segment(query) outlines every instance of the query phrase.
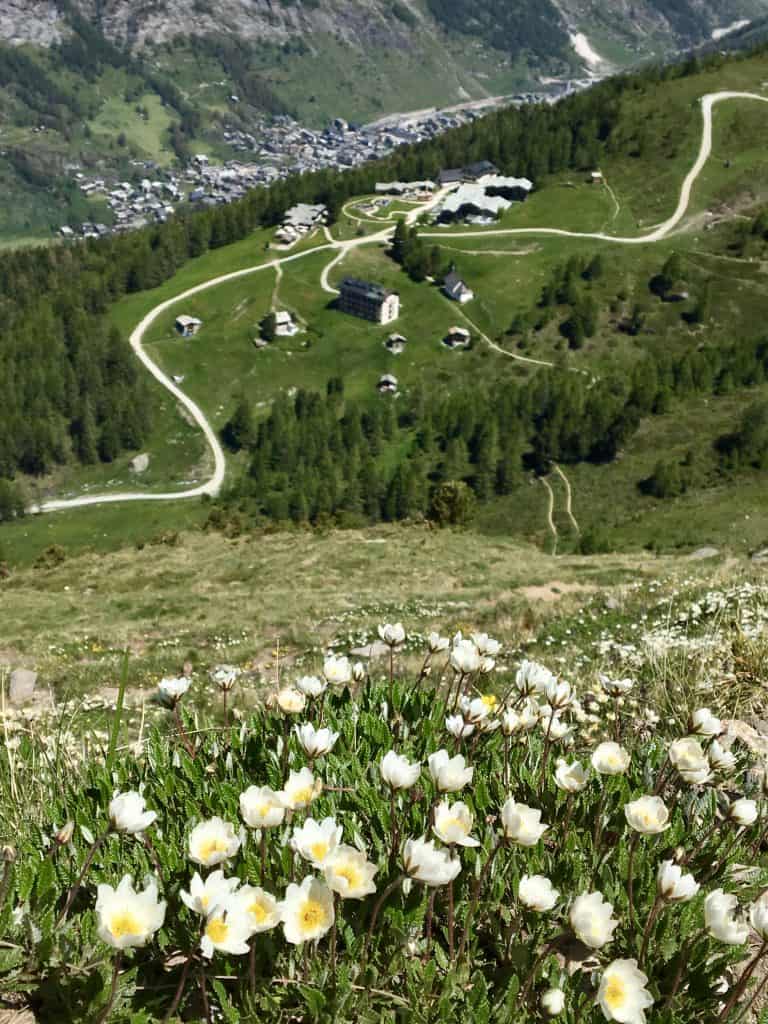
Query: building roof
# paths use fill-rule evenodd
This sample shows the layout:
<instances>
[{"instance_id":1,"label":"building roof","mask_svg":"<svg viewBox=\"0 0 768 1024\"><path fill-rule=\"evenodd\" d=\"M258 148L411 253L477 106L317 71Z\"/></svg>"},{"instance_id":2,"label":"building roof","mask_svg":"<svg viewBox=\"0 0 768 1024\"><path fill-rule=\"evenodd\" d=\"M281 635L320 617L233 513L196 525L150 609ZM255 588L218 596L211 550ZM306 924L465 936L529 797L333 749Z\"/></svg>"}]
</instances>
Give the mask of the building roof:
<instances>
[{"instance_id":1,"label":"building roof","mask_svg":"<svg viewBox=\"0 0 768 1024\"><path fill-rule=\"evenodd\" d=\"M398 381L394 375L389 374L385 374L381 376L379 382L379 386L387 384L397 386Z\"/></svg>"},{"instance_id":2,"label":"building roof","mask_svg":"<svg viewBox=\"0 0 768 1024\"><path fill-rule=\"evenodd\" d=\"M462 181L464 177L463 169L459 168L441 170L439 177L441 184L457 183Z\"/></svg>"},{"instance_id":3,"label":"building roof","mask_svg":"<svg viewBox=\"0 0 768 1024\"><path fill-rule=\"evenodd\" d=\"M381 285L352 278L345 278L341 283L340 289L342 293L352 294L370 301L383 302L394 292L386 289Z\"/></svg>"},{"instance_id":4,"label":"building roof","mask_svg":"<svg viewBox=\"0 0 768 1024\"><path fill-rule=\"evenodd\" d=\"M455 271L451 270L448 274L446 274L443 282L445 287L451 290L453 290L459 287L466 287L463 281Z\"/></svg>"},{"instance_id":5,"label":"building roof","mask_svg":"<svg viewBox=\"0 0 768 1024\"><path fill-rule=\"evenodd\" d=\"M286 311L279 311L274 314L276 326L285 325L292 323L292 317L290 313Z\"/></svg>"},{"instance_id":6,"label":"building roof","mask_svg":"<svg viewBox=\"0 0 768 1024\"><path fill-rule=\"evenodd\" d=\"M449 195L442 205L442 213L458 214L463 207L470 206L493 215L508 209L511 205L510 201L498 196L488 196L482 186L475 184L465 184Z\"/></svg>"},{"instance_id":7,"label":"building roof","mask_svg":"<svg viewBox=\"0 0 768 1024\"><path fill-rule=\"evenodd\" d=\"M375 184L375 192L380 193L418 191L433 191L436 186L434 182L429 180L423 181L401 182L380 182Z\"/></svg>"},{"instance_id":8,"label":"building roof","mask_svg":"<svg viewBox=\"0 0 768 1024\"><path fill-rule=\"evenodd\" d=\"M486 189L492 188L503 189L518 189L530 192L533 188L533 184L529 179L504 176L496 174L487 174L482 176L477 180L477 184Z\"/></svg>"},{"instance_id":9,"label":"building roof","mask_svg":"<svg viewBox=\"0 0 768 1024\"><path fill-rule=\"evenodd\" d=\"M295 226L310 225L316 223L328 211L324 205L314 205L299 203L285 212L282 222L286 225Z\"/></svg>"},{"instance_id":10,"label":"building roof","mask_svg":"<svg viewBox=\"0 0 768 1024\"><path fill-rule=\"evenodd\" d=\"M197 318L185 315L180 315L176 318L175 323L182 326L187 326L202 325L202 321Z\"/></svg>"}]
</instances>

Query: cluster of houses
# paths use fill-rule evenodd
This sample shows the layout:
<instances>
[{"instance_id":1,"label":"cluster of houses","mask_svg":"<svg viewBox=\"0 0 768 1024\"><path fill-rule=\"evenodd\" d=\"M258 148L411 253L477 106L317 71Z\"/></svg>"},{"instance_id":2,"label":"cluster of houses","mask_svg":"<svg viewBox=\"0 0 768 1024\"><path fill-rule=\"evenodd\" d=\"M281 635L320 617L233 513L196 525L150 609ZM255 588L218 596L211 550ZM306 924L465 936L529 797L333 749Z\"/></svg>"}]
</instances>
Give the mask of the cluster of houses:
<instances>
[{"instance_id":1,"label":"cluster of houses","mask_svg":"<svg viewBox=\"0 0 768 1024\"><path fill-rule=\"evenodd\" d=\"M491 224L516 202L524 202L533 189L533 183L527 178L501 175L495 165L487 161L482 161L463 168L444 169L440 174L440 184L444 187L456 184L436 211L437 224L448 224L458 221L473 224Z\"/></svg>"},{"instance_id":2,"label":"cluster of houses","mask_svg":"<svg viewBox=\"0 0 768 1024\"><path fill-rule=\"evenodd\" d=\"M320 204L316 205L301 203L288 209L284 214L282 223L275 234L275 239L287 247L291 246L314 230L327 222L327 206Z\"/></svg>"}]
</instances>

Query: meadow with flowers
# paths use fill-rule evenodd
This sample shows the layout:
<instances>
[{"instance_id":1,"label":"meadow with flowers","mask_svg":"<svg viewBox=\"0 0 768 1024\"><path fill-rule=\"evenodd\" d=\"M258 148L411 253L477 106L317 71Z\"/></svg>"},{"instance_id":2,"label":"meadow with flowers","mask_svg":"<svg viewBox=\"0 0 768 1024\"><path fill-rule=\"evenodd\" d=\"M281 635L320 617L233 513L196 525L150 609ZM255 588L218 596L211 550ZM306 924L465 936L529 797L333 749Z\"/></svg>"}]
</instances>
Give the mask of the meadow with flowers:
<instances>
[{"instance_id":1,"label":"meadow with flowers","mask_svg":"<svg viewBox=\"0 0 768 1024\"><path fill-rule=\"evenodd\" d=\"M0 891L0 994L7 1004L26 1002L42 1020L81 1022L240 1021L616 1021L628 1024L756 1020L768 991L768 789L760 757L731 734L716 705L697 705L695 685L669 722L643 706L639 672L599 672L588 687L547 657L519 657L485 632L428 633L417 642L400 621L375 627L382 658L358 662L335 646L282 672L247 714L237 708L244 672L235 664L160 679L155 696L157 718L128 757L116 747L116 728L102 756L85 759L66 787L52 787L43 815L19 816L18 834L4 847ZM218 725L213 731L195 728L198 693L212 689L219 694ZM16 773L30 757L33 739L25 737L16 751Z\"/></svg>"}]
</instances>

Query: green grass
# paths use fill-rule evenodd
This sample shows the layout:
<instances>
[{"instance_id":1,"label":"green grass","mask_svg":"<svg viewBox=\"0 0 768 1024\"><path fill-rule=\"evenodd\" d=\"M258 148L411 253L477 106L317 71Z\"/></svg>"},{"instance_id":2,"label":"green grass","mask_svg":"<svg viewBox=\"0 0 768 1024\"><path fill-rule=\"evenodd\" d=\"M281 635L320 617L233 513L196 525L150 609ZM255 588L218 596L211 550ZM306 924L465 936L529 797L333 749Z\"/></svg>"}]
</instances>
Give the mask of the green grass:
<instances>
[{"instance_id":1,"label":"green grass","mask_svg":"<svg viewBox=\"0 0 768 1024\"><path fill-rule=\"evenodd\" d=\"M125 135L128 142L160 164L168 163L172 155L169 151L165 135L172 121L172 117L157 95L145 94L136 100L128 102L116 95L111 96L106 99L97 116L89 124L95 136L102 136L102 141L109 141L121 134ZM144 108L147 113L146 117L136 111L136 105Z\"/></svg>"}]
</instances>

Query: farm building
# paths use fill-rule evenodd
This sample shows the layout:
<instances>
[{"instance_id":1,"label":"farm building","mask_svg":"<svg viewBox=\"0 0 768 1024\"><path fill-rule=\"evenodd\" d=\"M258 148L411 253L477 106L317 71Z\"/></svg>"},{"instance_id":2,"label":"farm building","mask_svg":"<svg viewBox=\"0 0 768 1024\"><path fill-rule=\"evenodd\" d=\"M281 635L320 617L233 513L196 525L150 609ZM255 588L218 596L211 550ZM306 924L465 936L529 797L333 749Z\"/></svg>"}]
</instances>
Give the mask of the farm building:
<instances>
[{"instance_id":1,"label":"farm building","mask_svg":"<svg viewBox=\"0 0 768 1024\"><path fill-rule=\"evenodd\" d=\"M399 355L404 351L408 340L400 334L394 333L388 337L384 344L389 352L394 355Z\"/></svg>"},{"instance_id":2,"label":"farm building","mask_svg":"<svg viewBox=\"0 0 768 1024\"><path fill-rule=\"evenodd\" d=\"M462 327L454 326L449 328L448 332L443 339L443 344L452 349L462 348L466 348L469 344L471 337L470 332Z\"/></svg>"},{"instance_id":3,"label":"farm building","mask_svg":"<svg viewBox=\"0 0 768 1024\"><path fill-rule=\"evenodd\" d=\"M399 316L400 306L399 295L377 284L363 281L353 278L346 278L341 282L338 307L341 311L376 323L385 324L392 322Z\"/></svg>"},{"instance_id":4,"label":"farm building","mask_svg":"<svg viewBox=\"0 0 768 1024\"><path fill-rule=\"evenodd\" d=\"M471 301L474 297L474 293L463 281L453 268L445 277L443 284L443 290L446 295L453 300L461 304Z\"/></svg>"},{"instance_id":5,"label":"farm building","mask_svg":"<svg viewBox=\"0 0 768 1024\"><path fill-rule=\"evenodd\" d=\"M291 337L299 332L299 328L294 322L291 314L286 311L279 311L274 314L275 332L275 336L286 337Z\"/></svg>"},{"instance_id":6,"label":"farm building","mask_svg":"<svg viewBox=\"0 0 768 1024\"><path fill-rule=\"evenodd\" d=\"M196 335L202 326L202 321L194 317L183 315L179 315L175 321L175 329L178 334L185 338L192 337Z\"/></svg>"},{"instance_id":7,"label":"farm building","mask_svg":"<svg viewBox=\"0 0 768 1024\"><path fill-rule=\"evenodd\" d=\"M397 392L398 386L398 382L396 377L390 374L385 374L380 379L378 383L377 388L380 393L384 393L393 394Z\"/></svg>"}]
</instances>

